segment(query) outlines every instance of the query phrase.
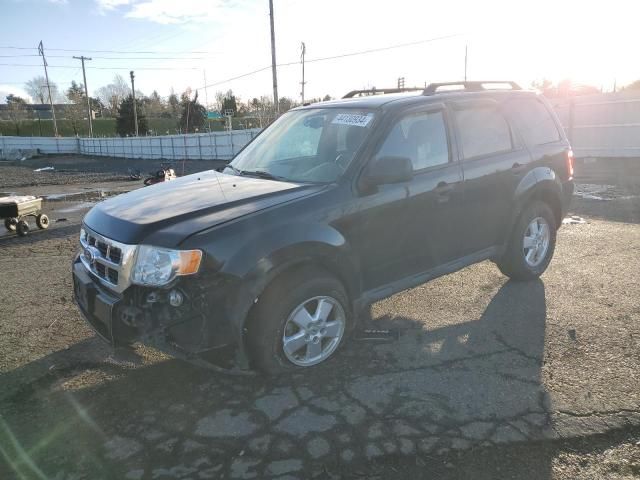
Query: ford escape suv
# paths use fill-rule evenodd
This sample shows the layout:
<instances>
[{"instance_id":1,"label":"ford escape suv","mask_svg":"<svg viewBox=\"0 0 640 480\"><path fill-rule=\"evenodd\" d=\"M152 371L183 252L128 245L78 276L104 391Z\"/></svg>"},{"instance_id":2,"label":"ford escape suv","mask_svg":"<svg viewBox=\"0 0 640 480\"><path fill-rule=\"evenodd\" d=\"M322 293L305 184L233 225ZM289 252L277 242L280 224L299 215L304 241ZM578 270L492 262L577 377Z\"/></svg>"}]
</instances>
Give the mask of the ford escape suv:
<instances>
[{"instance_id":1,"label":"ford escape suv","mask_svg":"<svg viewBox=\"0 0 640 480\"><path fill-rule=\"evenodd\" d=\"M468 82L459 84L431 84L422 93L358 96L296 108L286 113L248 144L223 170L202 172L112 198L95 206L84 218L80 236L81 251L73 262L74 295L81 312L100 337L116 346L142 342L187 359L222 346L235 346L239 368L254 368L273 373L313 366L331 358L353 328L360 311L373 302L488 258L506 275L519 281L540 277L553 257L556 235L572 194L572 153L560 123L545 99L508 81L505 89L493 82Z\"/></svg>"}]
</instances>

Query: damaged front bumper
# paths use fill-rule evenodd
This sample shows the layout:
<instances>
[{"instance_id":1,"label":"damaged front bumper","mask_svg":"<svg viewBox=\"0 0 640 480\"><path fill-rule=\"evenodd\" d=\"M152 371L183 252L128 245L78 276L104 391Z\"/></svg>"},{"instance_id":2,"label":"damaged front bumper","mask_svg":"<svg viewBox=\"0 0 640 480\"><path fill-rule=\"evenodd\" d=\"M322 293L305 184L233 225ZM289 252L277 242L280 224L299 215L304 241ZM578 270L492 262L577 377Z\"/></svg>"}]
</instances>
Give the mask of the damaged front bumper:
<instances>
[{"instance_id":1,"label":"damaged front bumper","mask_svg":"<svg viewBox=\"0 0 640 480\"><path fill-rule=\"evenodd\" d=\"M206 282L180 281L166 289L157 289L135 286L131 286L121 293L110 291L83 264L78 256L73 260L72 271L75 300L82 315L99 337L114 347L123 347L138 342L160 349L174 355L179 351L187 355L196 354L234 343L235 338L233 332L225 318L224 308L214 309L209 306L216 305L216 297L212 297L206 290ZM171 292L178 292L182 299L179 305L172 305L169 300Z\"/></svg>"}]
</instances>

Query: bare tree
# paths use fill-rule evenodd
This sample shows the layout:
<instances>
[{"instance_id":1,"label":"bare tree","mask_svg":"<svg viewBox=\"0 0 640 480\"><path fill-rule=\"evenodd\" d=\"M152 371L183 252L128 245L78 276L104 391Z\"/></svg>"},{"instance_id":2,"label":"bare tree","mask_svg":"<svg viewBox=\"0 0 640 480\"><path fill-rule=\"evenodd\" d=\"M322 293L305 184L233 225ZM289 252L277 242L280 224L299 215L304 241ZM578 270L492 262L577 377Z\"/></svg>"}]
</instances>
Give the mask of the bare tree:
<instances>
[{"instance_id":1,"label":"bare tree","mask_svg":"<svg viewBox=\"0 0 640 480\"><path fill-rule=\"evenodd\" d=\"M21 122L27 118L26 101L20 97L11 94L6 97L6 102L8 106L7 112L10 120L13 124L15 128L17 137L20 135L20 126Z\"/></svg>"},{"instance_id":2,"label":"bare tree","mask_svg":"<svg viewBox=\"0 0 640 480\"><path fill-rule=\"evenodd\" d=\"M34 103L44 104L49 102L46 78L40 75L41 76L37 76L25 83L25 89L26 91L32 99ZM52 100L55 104L59 99L59 91L57 85L52 82L50 84Z\"/></svg>"},{"instance_id":3,"label":"bare tree","mask_svg":"<svg viewBox=\"0 0 640 480\"><path fill-rule=\"evenodd\" d=\"M84 92L84 88L82 84L78 84L74 81L72 81L72 85L67 91L66 97L70 103L65 109L65 116L71 123L75 135L79 135L79 130L86 116L86 98Z\"/></svg>"},{"instance_id":4,"label":"bare tree","mask_svg":"<svg viewBox=\"0 0 640 480\"><path fill-rule=\"evenodd\" d=\"M226 94L225 93L221 91L217 91L215 94L215 100L214 104L216 109L219 113L223 114L223 106Z\"/></svg>"},{"instance_id":5,"label":"bare tree","mask_svg":"<svg viewBox=\"0 0 640 480\"><path fill-rule=\"evenodd\" d=\"M276 116L276 112L273 101L269 96L264 96L264 95L259 98L255 98L248 102L248 108L252 117L258 118L259 127L262 128L269 124Z\"/></svg>"},{"instance_id":6,"label":"bare tree","mask_svg":"<svg viewBox=\"0 0 640 480\"><path fill-rule=\"evenodd\" d=\"M99 88L96 92L96 94L100 101L105 105L105 109L109 111L110 115L116 115L119 107L123 99L130 94L130 87L121 75L117 74L114 77L113 82L105 86Z\"/></svg>"}]
</instances>

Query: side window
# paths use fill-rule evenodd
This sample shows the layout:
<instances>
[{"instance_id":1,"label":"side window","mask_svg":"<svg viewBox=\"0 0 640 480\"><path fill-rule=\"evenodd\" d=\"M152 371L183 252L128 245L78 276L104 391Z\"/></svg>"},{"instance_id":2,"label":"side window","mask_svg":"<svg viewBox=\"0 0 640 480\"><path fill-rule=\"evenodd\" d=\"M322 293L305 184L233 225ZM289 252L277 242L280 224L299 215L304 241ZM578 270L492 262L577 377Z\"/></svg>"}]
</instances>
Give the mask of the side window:
<instances>
[{"instance_id":1,"label":"side window","mask_svg":"<svg viewBox=\"0 0 640 480\"><path fill-rule=\"evenodd\" d=\"M559 140L560 136L556 125L552 117L547 109L538 99L531 98L515 99L509 103L509 108L512 113L516 125L526 143L531 146L540 145L554 142Z\"/></svg>"},{"instance_id":2,"label":"side window","mask_svg":"<svg viewBox=\"0 0 640 480\"><path fill-rule=\"evenodd\" d=\"M466 159L489 154L508 151L512 149L511 131L505 118L495 107L487 106L481 106L454 110L464 158Z\"/></svg>"},{"instance_id":3,"label":"side window","mask_svg":"<svg viewBox=\"0 0 640 480\"><path fill-rule=\"evenodd\" d=\"M411 159L414 170L418 170L447 163L449 162L449 151L445 121L441 111L422 113L404 117L396 124L388 135L378 153L378 157L387 156L403 156Z\"/></svg>"}]
</instances>

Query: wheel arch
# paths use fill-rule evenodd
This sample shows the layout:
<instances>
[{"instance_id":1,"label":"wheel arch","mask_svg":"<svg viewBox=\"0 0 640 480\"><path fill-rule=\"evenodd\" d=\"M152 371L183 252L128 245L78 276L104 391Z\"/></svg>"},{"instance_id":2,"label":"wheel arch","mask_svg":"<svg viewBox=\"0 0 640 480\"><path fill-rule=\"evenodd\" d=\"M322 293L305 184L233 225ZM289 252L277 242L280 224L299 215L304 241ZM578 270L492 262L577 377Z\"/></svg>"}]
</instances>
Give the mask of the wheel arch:
<instances>
[{"instance_id":1,"label":"wheel arch","mask_svg":"<svg viewBox=\"0 0 640 480\"><path fill-rule=\"evenodd\" d=\"M562 219L562 185L559 178L551 168L545 167L539 167L528 172L518 185L515 193L517 201L517 207L512 217L510 227L512 228L515 222L522 212L532 201L539 200L548 204L553 211L556 222L556 228L560 227Z\"/></svg>"},{"instance_id":2,"label":"wheel arch","mask_svg":"<svg viewBox=\"0 0 640 480\"><path fill-rule=\"evenodd\" d=\"M228 301L228 311L231 323L235 328L240 340L243 336L249 314L252 308L270 284L282 276L304 268L313 268L333 276L343 284L349 300L349 308L353 308L353 300L359 296L361 286L355 259L344 237L336 230L328 226L312 225L301 226L290 229L286 236L278 235L261 237L261 251L269 252L254 258L238 258L236 262L229 262L226 270L240 280L235 290L239 293ZM244 251L256 251L249 248Z\"/></svg>"}]
</instances>

